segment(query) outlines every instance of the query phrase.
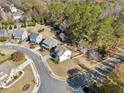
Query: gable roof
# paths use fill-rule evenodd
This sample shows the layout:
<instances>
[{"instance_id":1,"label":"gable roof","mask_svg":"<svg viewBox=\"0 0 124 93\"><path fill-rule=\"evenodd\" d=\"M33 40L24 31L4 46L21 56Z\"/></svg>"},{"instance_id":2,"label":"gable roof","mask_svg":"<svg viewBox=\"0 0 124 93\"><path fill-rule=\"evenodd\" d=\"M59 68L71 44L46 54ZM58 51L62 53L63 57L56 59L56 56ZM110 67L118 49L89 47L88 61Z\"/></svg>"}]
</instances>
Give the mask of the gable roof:
<instances>
[{"instance_id":1,"label":"gable roof","mask_svg":"<svg viewBox=\"0 0 124 93\"><path fill-rule=\"evenodd\" d=\"M50 49L51 48L57 46L59 44L60 44L62 43L52 37L48 37L43 41L43 44L47 45Z\"/></svg>"},{"instance_id":2,"label":"gable roof","mask_svg":"<svg viewBox=\"0 0 124 93\"><path fill-rule=\"evenodd\" d=\"M15 11L13 14L13 16L22 16L24 12L23 11L18 9L16 13Z\"/></svg>"},{"instance_id":3,"label":"gable roof","mask_svg":"<svg viewBox=\"0 0 124 93\"><path fill-rule=\"evenodd\" d=\"M5 29L1 29L0 32L0 36L7 36L7 33Z\"/></svg>"},{"instance_id":4,"label":"gable roof","mask_svg":"<svg viewBox=\"0 0 124 93\"><path fill-rule=\"evenodd\" d=\"M36 40L39 35L38 33L31 33L31 35L29 37L31 41L36 41Z\"/></svg>"},{"instance_id":5,"label":"gable roof","mask_svg":"<svg viewBox=\"0 0 124 93\"><path fill-rule=\"evenodd\" d=\"M58 45L55 49L55 51L57 55L57 56L61 56L67 49L66 49L60 45Z\"/></svg>"},{"instance_id":6,"label":"gable roof","mask_svg":"<svg viewBox=\"0 0 124 93\"><path fill-rule=\"evenodd\" d=\"M56 56L60 56L58 57L62 56L65 51L70 50L66 48L61 45L57 45L59 46L56 46L54 52L58 55Z\"/></svg>"},{"instance_id":7,"label":"gable roof","mask_svg":"<svg viewBox=\"0 0 124 93\"><path fill-rule=\"evenodd\" d=\"M22 36L24 32L25 31L23 31L19 29L17 30L13 33L14 38L22 38Z\"/></svg>"}]
</instances>

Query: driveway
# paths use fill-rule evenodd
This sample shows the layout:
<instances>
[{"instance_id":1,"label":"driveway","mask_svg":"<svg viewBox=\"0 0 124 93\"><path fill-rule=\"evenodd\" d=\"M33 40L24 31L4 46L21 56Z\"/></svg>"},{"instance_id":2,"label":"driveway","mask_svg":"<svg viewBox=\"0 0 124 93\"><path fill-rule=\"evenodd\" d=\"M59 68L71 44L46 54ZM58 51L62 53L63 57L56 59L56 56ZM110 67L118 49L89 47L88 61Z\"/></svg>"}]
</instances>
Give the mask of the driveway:
<instances>
[{"instance_id":1,"label":"driveway","mask_svg":"<svg viewBox=\"0 0 124 93\"><path fill-rule=\"evenodd\" d=\"M68 89L68 87L67 83L63 81L59 81L54 79L50 76L48 71L45 67L42 61L40 56L37 55L31 51L29 49L18 46L10 45L0 45L0 48L8 49L12 49L21 51L28 55L34 62L37 69L40 77L41 79L41 85L39 90L38 93L67 93Z\"/></svg>"}]
</instances>

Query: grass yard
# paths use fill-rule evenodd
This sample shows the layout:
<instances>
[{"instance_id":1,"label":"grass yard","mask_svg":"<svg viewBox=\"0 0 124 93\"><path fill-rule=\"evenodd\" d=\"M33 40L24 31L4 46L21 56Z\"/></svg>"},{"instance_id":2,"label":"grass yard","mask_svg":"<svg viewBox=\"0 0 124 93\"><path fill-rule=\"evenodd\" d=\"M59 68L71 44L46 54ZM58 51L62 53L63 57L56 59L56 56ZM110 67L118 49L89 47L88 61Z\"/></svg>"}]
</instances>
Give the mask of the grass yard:
<instances>
[{"instance_id":1,"label":"grass yard","mask_svg":"<svg viewBox=\"0 0 124 93\"><path fill-rule=\"evenodd\" d=\"M0 53L7 55L10 55L16 51L16 50L3 49L0 49Z\"/></svg>"},{"instance_id":2,"label":"grass yard","mask_svg":"<svg viewBox=\"0 0 124 93\"><path fill-rule=\"evenodd\" d=\"M47 27L44 27L44 31L41 32L42 35L46 37L53 36L54 36L54 34L49 27L45 26Z\"/></svg>"},{"instance_id":3,"label":"grass yard","mask_svg":"<svg viewBox=\"0 0 124 93\"><path fill-rule=\"evenodd\" d=\"M38 30L42 29L42 26L40 24L36 24L36 26L28 26L24 28L20 28L24 31L28 31L26 30L34 32L38 32Z\"/></svg>"},{"instance_id":4,"label":"grass yard","mask_svg":"<svg viewBox=\"0 0 124 93\"><path fill-rule=\"evenodd\" d=\"M68 70L75 68L81 69L79 65L78 67L78 61L75 59L71 59L69 60L68 60L62 63L57 64L50 60L48 60L48 64L55 74L61 77L66 77L67 79L68 75Z\"/></svg>"},{"instance_id":5,"label":"grass yard","mask_svg":"<svg viewBox=\"0 0 124 93\"><path fill-rule=\"evenodd\" d=\"M9 56L0 56L0 64L6 61L11 57Z\"/></svg>"},{"instance_id":6,"label":"grass yard","mask_svg":"<svg viewBox=\"0 0 124 93\"><path fill-rule=\"evenodd\" d=\"M11 87L7 89L0 89L0 93L31 93L32 90L34 86L34 82L33 81L35 80L32 70L30 66L27 66L24 71L25 72L23 77ZM24 91L23 90L24 85L25 85L28 84L30 85L29 89L28 89Z\"/></svg>"},{"instance_id":7,"label":"grass yard","mask_svg":"<svg viewBox=\"0 0 124 93\"><path fill-rule=\"evenodd\" d=\"M15 50L11 50L5 49L4 50L0 49L0 64L10 59L10 55L15 52Z\"/></svg>"},{"instance_id":8,"label":"grass yard","mask_svg":"<svg viewBox=\"0 0 124 93\"><path fill-rule=\"evenodd\" d=\"M49 53L49 51L45 49L42 50L44 51L40 51L39 49L39 53L43 56L50 54Z\"/></svg>"},{"instance_id":9,"label":"grass yard","mask_svg":"<svg viewBox=\"0 0 124 93\"><path fill-rule=\"evenodd\" d=\"M26 60L27 59L23 59L23 60L15 62L13 60L13 63L17 66L18 66L25 62Z\"/></svg>"}]
</instances>

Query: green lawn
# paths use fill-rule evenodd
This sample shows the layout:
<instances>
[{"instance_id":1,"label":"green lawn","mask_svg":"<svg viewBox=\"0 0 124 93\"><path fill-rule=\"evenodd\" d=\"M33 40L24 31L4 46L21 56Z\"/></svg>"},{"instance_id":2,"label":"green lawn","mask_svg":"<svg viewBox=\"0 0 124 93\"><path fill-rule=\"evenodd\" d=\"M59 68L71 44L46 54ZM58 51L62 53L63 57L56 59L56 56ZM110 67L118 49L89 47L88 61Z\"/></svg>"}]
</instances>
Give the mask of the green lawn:
<instances>
[{"instance_id":1,"label":"green lawn","mask_svg":"<svg viewBox=\"0 0 124 93\"><path fill-rule=\"evenodd\" d=\"M6 49L2 50L4 49L0 49L0 54L3 54L1 55L0 56L0 64L10 59L11 55L11 54L15 52L15 50L10 50ZM3 55L3 56L2 57L2 55Z\"/></svg>"},{"instance_id":2,"label":"green lawn","mask_svg":"<svg viewBox=\"0 0 124 93\"><path fill-rule=\"evenodd\" d=\"M78 64L78 60L74 59L69 59L71 60L68 60L64 62L57 64L54 62L50 60L48 60L48 64L52 70L55 74L61 77L68 77L68 73L67 75L69 69L75 68L79 68Z\"/></svg>"},{"instance_id":3,"label":"green lawn","mask_svg":"<svg viewBox=\"0 0 124 93\"><path fill-rule=\"evenodd\" d=\"M0 64L6 61L11 57L9 56L0 56Z\"/></svg>"}]
</instances>

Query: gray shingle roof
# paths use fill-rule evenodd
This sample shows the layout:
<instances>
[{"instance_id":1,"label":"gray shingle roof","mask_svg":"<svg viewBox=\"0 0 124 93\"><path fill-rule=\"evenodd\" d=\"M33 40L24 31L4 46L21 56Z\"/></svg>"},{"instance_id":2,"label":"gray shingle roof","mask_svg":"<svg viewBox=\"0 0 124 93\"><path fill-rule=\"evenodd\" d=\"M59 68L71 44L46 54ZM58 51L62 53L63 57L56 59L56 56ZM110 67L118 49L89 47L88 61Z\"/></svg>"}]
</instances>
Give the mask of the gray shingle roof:
<instances>
[{"instance_id":1,"label":"gray shingle roof","mask_svg":"<svg viewBox=\"0 0 124 93\"><path fill-rule=\"evenodd\" d=\"M57 40L51 37L47 37L43 42L43 44L47 45L49 48L55 47L56 46L59 44L60 44L62 43Z\"/></svg>"},{"instance_id":2,"label":"gray shingle roof","mask_svg":"<svg viewBox=\"0 0 124 93\"><path fill-rule=\"evenodd\" d=\"M23 11L18 9L17 12L13 13L13 16L22 16L24 12Z\"/></svg>"},{"instance_id":3,"label":"gray shingle roof","mask_svg":"<svg viewBox=\"0 0 124 93\"><path fill-rule=\"evenodd\" d=\"M7 36L7 33L5 29L1 29L3 30L0 30L0 36Z\"/></svg>"},{"instance_id":4,"label":"gray shingle roof","mask_svg":"<svg viewBox=\"0 0 124 93\"><path fill-rule=\"evenodd\" d=\"M61 56L67 49L60 45L58 45L55 49L55 51L57 55L57 56Z\"/></svg>"},{"instance_id":5,"label":"gray shingle roof","mask_svg":"<svg viewBox=\"0 0 124 93\"><path fill-rule=\"evenodd\" d=\"M19 38L17 39L22 38L23 32L24 31L22 31L18 29L19 30L17 30L13 33L13 37L15 38Z\"/></svg>"},{"instance_id":6,"label":"gray shingle roof","mask_svg":"<svg viewBox=\"0 0 124 93\"><path fill-rule=\"evenodd\" d=\"M37 37L40 35L37 33L31 33L30 37L29 35L30 41L31 41L35 42Z\"/></svg>"}]
</instances>

